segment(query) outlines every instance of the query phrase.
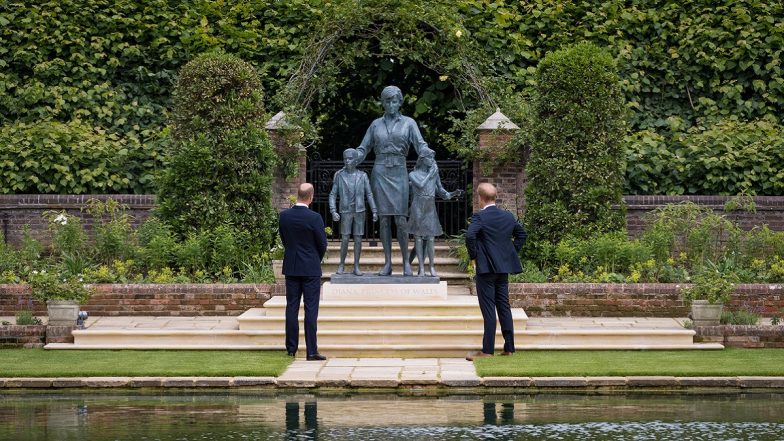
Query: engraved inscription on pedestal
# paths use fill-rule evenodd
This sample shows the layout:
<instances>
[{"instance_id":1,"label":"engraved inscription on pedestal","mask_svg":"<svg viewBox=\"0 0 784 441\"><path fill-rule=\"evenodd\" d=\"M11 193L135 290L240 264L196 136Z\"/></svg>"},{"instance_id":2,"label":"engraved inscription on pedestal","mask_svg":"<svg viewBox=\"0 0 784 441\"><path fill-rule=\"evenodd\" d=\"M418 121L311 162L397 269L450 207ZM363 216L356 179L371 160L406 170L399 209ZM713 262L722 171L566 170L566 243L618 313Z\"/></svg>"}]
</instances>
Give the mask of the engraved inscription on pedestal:
<instances>
[{"instance_id":1,"label":"engraved inscription on pedestal","mask_svg":"<svg viewBox=\"0 0 784 441\"><path fill-rule=\"evenodd\" d=\"M334 284L326 281L322 287L322 300L351 300L374 301L417 300L447 300L447 284L444 280L439 283L421 284L357 284Z\"/></svg>"}]
</instances>

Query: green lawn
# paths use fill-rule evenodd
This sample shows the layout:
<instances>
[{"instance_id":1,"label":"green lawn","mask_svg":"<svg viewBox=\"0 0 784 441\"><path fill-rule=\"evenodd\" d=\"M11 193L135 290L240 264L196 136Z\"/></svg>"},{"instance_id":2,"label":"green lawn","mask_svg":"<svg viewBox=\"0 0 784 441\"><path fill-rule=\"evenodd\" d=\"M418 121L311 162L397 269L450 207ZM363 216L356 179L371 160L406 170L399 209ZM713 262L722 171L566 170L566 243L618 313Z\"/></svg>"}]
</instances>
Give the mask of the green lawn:
<instances>
[{"instance_id":1,"label":"green lawn","mask_svg":"<svg viewBox=\"0 0 784 441\"><path fill-rule=\"evenodd\" d=\"M293 360L282 351L207 351L99 350L54 350L32 349L1 349L0 354L0 377L69 377L92 376L279 376Z\"/></svg>"},{"instance_id":2,"label":"green lawn","mask_svg":"<svg viewBox=\"0 0 784 441\"><path fill-rule=\"evenodd\" d=\"M693 351L519 351L509 357L498 356L476 359L475 364L479 375L483 377L494 376L542 377L551 376L634 376L638 375L653 376L659 375L674 376L784 376L784 349L746 349L728 348L720 351L707 350Z\"/></svg>"}]
</instances>

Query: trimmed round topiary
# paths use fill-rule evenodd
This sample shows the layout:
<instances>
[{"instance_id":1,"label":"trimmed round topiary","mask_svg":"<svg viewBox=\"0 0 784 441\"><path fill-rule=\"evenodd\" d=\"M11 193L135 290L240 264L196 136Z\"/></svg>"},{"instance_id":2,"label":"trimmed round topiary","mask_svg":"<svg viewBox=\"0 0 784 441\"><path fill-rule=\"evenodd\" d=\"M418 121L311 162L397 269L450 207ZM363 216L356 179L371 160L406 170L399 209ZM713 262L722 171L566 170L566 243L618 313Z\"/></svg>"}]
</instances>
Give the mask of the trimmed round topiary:
<instances>
[{"instance_id":1,"label":"trimmed round topiary","mask_svg":"<svg viewBox=\"0 0 784 441\"><path fill-rule=\"evenodd\" d=\"M233 55L201 55L184 66L176 87L169 148L166 168L159 177L159 214L181 238L191 232L209 230L227 226L250 234L253 240L252 248L268 250L272 244L277 220L271 197L272 175L276 159L273 147L264 126L267 119L263 106L261 84L253 67Z\"/></svg>"},{"instance_id":2,"label":"trimmed round topiary","mask_svg":"<svg viewBox=\"0 0 784 441\"><path fill-rule=\"evenodd\" d=\"M534 101L530 159L527 168L529 180L526 192L526 206L525 222L533 240L544 240L556 243L564 236L588 237L594 234L623 229L625 216L623 210L613 209L613 205L622 205L622 194L625 158L619 142L623 136L625 107L615 63L607 52L590 43L581 43L547 55L539 65L536 77L537 95Z\"/></svg>"}]
</instances>

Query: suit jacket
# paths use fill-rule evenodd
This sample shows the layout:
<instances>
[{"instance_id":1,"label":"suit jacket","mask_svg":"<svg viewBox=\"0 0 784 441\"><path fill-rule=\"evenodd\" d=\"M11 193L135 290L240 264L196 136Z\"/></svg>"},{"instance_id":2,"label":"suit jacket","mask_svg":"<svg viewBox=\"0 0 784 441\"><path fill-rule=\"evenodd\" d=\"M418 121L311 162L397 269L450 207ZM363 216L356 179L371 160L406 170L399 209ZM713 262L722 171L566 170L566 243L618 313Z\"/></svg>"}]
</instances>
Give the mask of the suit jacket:
<instances>
[{"instance_id":1,"label":"suit jacket","mask_svg":"<svg viewBox=\"0 0 784 441\"><path fill-rule=\"evenodd\" d=\"M361 171L357 171L352 175L347 174L343 168L334 175L333 185L329 197L329 207L331 213L357 213L366 211L365 200L367 200L372 213L376 213L377 211L370 184L367 174ZM339 196L339 211L337 211L336 200Z\"/></svg>"},{"instance_id":2,"label":"suit jacket","mask_svg":"<svg viewBox=\"0 0 784 441\"><path fill-rule=\"evenodd\" d=\"M494 273L499 274L520 273L522 269L518 253L526 239L527 235L523 227L519 224L511 213L494 206L490 206L474 213L466 234L466 244L470 258L476 261L476 274Z\"/></svg>"},{"instance_id":3,"label":"suit jacket","mask_svg":"<svg viewBox=\"0 0 784 441\"><path fill-rule=\"evenodd\" d=\"M324 230L325 226L321 215L303 206L295 206L280 213L279 230L284 248L284 255L282 273L288 276L303 276L318 277L322 276L321 267L321 261L325 254L327 247L327 238Z\"/></svg>"}]
</instances>

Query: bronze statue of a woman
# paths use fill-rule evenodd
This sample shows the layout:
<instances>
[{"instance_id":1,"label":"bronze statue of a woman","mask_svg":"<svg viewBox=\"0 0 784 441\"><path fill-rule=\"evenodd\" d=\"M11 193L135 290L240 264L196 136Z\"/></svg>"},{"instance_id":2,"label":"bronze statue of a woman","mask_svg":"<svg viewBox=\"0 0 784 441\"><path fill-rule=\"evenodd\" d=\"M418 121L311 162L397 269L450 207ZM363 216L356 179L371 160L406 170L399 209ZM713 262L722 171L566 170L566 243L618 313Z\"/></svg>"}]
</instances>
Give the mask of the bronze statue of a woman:
<instances>
[{"instance_id":1,"label":"bronze statue of a woman","mask_svg":"<svg viewBox=\"0 0 784 441\"><path fill-rule=\"evenodd\" d=\"M357 164L361 163L372 149L375 154L375 160L370 180L380 219L380 238L384 251L385 263L378 275L392 275L391 258L391 223L394 218L397 228L397 238L402 254L403 276L412 276L412 271L408 259L408 235L406 231L406 219L408 214L409 194L409 180L406 159L409 150L412 145L418 156L421 150L427 146L416 123L412 118L401 115L399 110L403 100L402 92L397 86L386 86L381 93L381 101L385 114L371 123L360 145L356 149L359 153Z\"/></svg>"}]
</instances>

